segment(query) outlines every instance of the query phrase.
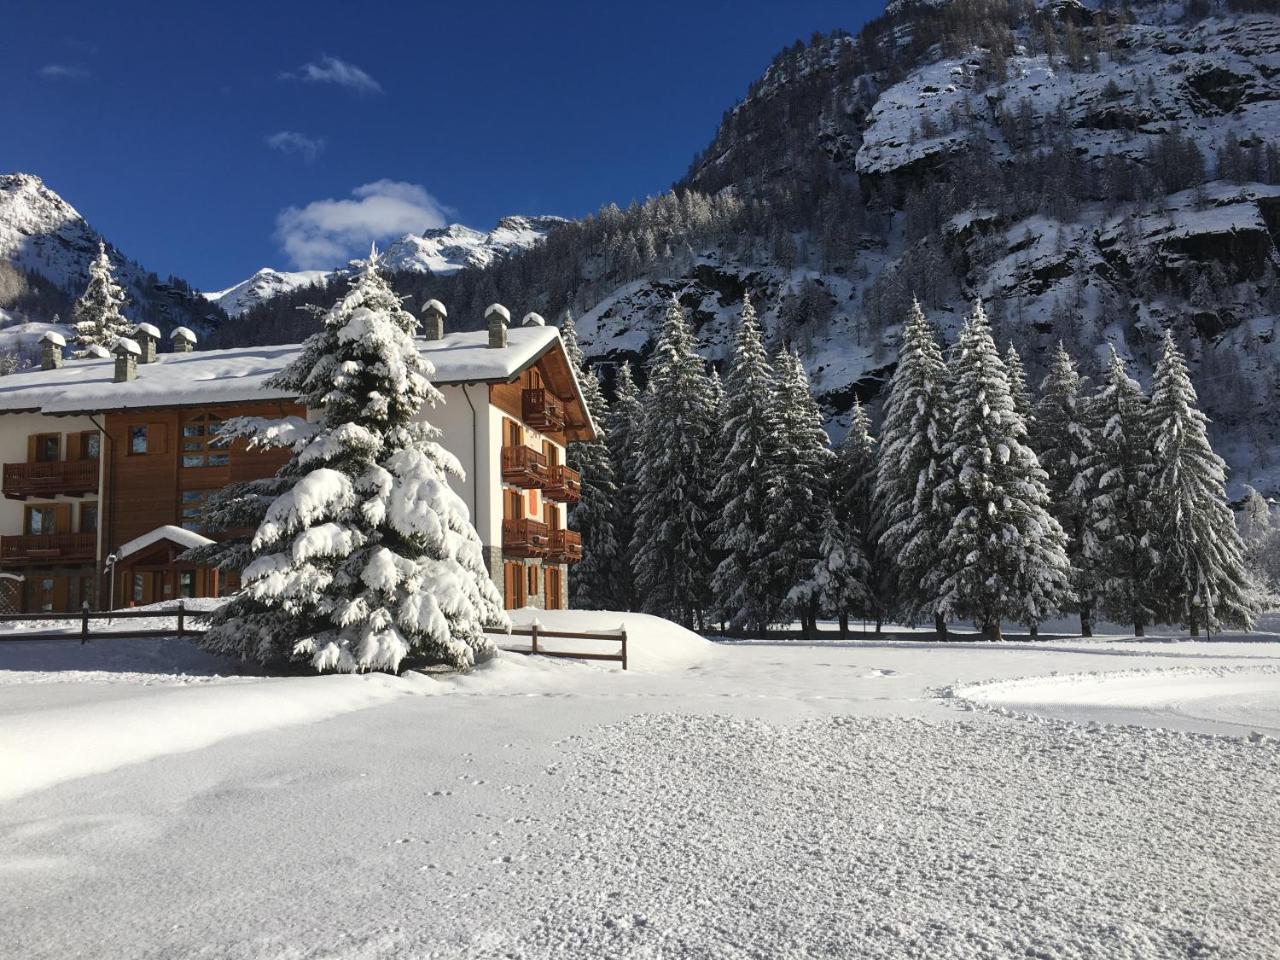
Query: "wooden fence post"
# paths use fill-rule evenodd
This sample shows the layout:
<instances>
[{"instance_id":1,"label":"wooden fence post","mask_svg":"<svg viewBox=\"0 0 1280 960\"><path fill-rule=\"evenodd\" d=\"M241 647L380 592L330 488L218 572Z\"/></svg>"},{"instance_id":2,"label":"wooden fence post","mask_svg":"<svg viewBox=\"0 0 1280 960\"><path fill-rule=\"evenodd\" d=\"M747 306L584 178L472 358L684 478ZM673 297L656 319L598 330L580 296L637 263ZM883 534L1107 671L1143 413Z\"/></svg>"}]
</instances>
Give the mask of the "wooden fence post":
<instances>
[{"instance_id":1,"label":"wooden fence post","mask_svg":"<svg viewBox=\"0 0 1280 960\"><path fill-rule=\"evenodd\" d=\"M177 607L177 633L179 638L182 638L184 634L184 600L180 598Z\"/></svg>"},{"instance_id":2,"label":"wooden fence post","mask_svg":"<svg viewBox=\"0 0 1280 960\"><path fill-rule=\"evenodd\" d=\"M531 652L536 655L539 652L538 647L538 623L535 617L532 623L531 628Z\"/></svg>"},{"instance_id":3,"label":"wooden fence post","mask_svg":"<svg viewBox=\"0 0 1280 960\"><path fill-rule=\"evenodd\" d=\"M87 601L82 604L81 633L81 641L82 645L87 644L89 637L89 609Z\"/></svg>"},{"instance_id":4,"label":"wooden fence post","mask_svg":"<svg viewBox=\"0 0 1280 960\"><path fill-rule=\"evenodd\" d=\"M627 632L624 624L621 631L621 646L622 668L625 672L628 668L628 645Z\"/></svg>"}]
</instances>

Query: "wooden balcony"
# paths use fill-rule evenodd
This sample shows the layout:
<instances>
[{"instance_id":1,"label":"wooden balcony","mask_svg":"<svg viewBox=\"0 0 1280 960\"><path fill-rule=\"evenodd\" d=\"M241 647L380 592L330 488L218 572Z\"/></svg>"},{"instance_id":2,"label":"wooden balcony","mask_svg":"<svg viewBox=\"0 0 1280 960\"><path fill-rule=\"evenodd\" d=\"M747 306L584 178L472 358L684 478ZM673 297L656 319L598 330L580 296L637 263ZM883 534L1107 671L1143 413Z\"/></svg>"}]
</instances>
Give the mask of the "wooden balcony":
<instances>
[{"instance_id":1,"label":"wooden balcony","mask_svg":"<svg viewBox=\"0 0 1280 960\"><path fill-rule=\"evenodd\" d=\"M503 519L502 524L502 546L504 554L514 557L540 557L546 554L549 543L549 532L546 524L532 519Z\"/></svg>"},{"instance_id":2,"label":"wooden balcony","mask_svg":"<svg viewBox=\"0 0 1280 960\"><path fill-rule=\"evenodd\" d=\"M577 503L581 498L581 478L578 472L562 464L557 464L548 467L548 477L543 490L543 495L547 500L569 503Z\"/></svg>"},{"instance_id":3,"label":"wooden balcony","mask_svg":"<svg viewBox=\"0 0 1280 960\"><path fill-rule=\"evenodd\" d=\"M546 457L543 453L521 444L501 447L502 481L524 488L540 488L547 482L548 472Z\"/></svg>"},{"instance_id":4,"label":"wooden balcony","mask_svg":"<svg viewBox=\"0 0 1280 960\"><path fill-rule=\"evenodd\" d=\"M529 426L542 432L553 432L563 430L565 425L565 408L563 402L553 394L541 387L522 390L522 419Z\"/></svg>"},{"instance_id":5,"label":"wooden balcony","mask_svg":"<svg viewBox=\"0 0 1280 960\"><path fill-rule=\"evenodd\" d=\"M96 559L96 533L70 533L64 534L0 536L0 566L16 566L34 564L58 564L91 563Z\"/></svg>"},{"instance_id":6,"label":"wooden balcony","mask_svg":"<svg viewBox=\"0 0 1280 960\"><path fill-rule=\"evenodd\" d=\"M12 499L25 499L32 496L44 498L59 495L81 496L98 491L99 465L96 459L87 460L11 463L3 466L3 495Z\"/></svg>"},{"instance_id":7,"label":"wooden balcony","mask_svg":"<svg viewBox=\"0 0 1280 960\"><path fill-rule=\"evenodd\" d=\"M574 531L561 529L551 531L546 558L547 562L574 564L581 561L583 555L581 534Z\"/></svg>"}]
</instances>

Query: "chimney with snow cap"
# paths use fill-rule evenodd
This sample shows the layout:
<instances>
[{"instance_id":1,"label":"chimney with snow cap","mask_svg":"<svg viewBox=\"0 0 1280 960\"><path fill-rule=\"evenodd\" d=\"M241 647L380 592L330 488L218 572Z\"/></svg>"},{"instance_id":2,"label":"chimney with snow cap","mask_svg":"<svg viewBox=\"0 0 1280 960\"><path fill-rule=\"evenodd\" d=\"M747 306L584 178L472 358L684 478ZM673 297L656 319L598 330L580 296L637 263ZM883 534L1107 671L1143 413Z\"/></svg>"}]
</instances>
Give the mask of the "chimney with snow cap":
<instances>
[{"instance_id":1,"label":"chimney with snow cap","mask_svg":"<svg viewBox=\"0 0 1280 960\"><path fill-rule=\"evenodd\" d=\"M173 352L178 353L185 353L194 351L197 338L194 332L185 326L180 326L171 332L170 337L173 347Z\"/></svg>"},{"instance_id":2,"label":"chimney with snow cap","mask_svg":"<svg viewBox=\"0 0 1280 960\"><path fill-rule=\"evenodd\" d=\"M535 312L530 312L523 317L522 322L522 326L545 326L545 320L541 315Z\"/></svg>"},{"instance_id":3,"label":"chimney with snow cap","mask_svg":"<svg viewBox=\"0 0 1280 960\"><path fill-rule=\"evenodd\" d=\"M424 338L428 340L441 340L444 335L444 322L447 317L447 311L444 305L437 299L432 299L423 304L424 330Z\"/></svg>"},{"instance_id":4,"label":"chimney with snow cap","mask_svg":"<svg viewBox=\"0 0 1280 960\"><path fill-rule=\"evenodd\" d=\"M41 370L48 370L61 368L63 359L63 349L66 345L66 340L60 333L51 330L46 332L41 338Z\"/></svg>"},{"instance_id":5,"label":"chimney with snow cap","mask_svg":"<svg viewBox=\"0 0 1280 960\"><path fill-rule=\"evenodd\" d=\"M504 306L498 303L493 303L486 309L485 316L488 326L488 348L504 348L508 345L507 332L507 326L510 321L510 313Z\"/></svg>"},{"instance_id":6,"label":"chimney with snow cap","mask_svg":"<svg viewBox=\"0 0 1280 960\"><path fill-rule=\"evenodd\" d=\"M115 357L115 365L114 382L126 382L136 379L138 358L142 355L142 350L138 343L131 339L122 337L116 341L113 350Z\"/></svg>"},{"instance_id":7,"label":"chimney with snow cap","mask_svg":"<svg viewBox=\"0 0 1280 960\"><path fill-rule=\"evenodd\" d=\"M160 338L160 332L157 327L149 323L140 323L135 328L134 333L141 351L138 362L145 364L155 362L157 344Z\"/></svg>"},{"instance_id":8,"label":"chimney with snow cap","mask_svg":"<svg viewBox=\"0 0 1280 960\"><path fill-rule=\"evenodd\" d=\"M92 344L86 348L86 352L89 357L100 359L110 359L113 355L111 351L101 344Z\"/></svg>"}]
</instances>

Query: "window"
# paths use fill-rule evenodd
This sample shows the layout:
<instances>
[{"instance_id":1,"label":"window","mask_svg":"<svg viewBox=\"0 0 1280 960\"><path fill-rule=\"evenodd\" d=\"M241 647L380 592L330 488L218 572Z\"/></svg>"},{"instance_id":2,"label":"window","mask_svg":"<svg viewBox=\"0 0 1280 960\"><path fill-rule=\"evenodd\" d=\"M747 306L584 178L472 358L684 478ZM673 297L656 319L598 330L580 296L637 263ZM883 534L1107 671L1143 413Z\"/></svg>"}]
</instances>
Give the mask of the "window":
<instances>
[{"instance_id":1,"label":"window","mask_svg":"<svg viewBox=\"0 0 1280 960\"><path fill-rule=\"evenodd\" d=\"M86 502L81 505L80 510L80 524L79 528L81 533L93 533L97 531L98 508L97 503L90 503Z\"/></svg>"},{"instance_id":2,"label":"window","mask_svg":"<svg viewBox=\"0 0 1280 960\"><path fill-rule=\"evenodd\" d=\"M548 467L553 467L559 465L559 448L549 441L543 440L543 451L547 461Z\"/></svg>"},{"instance_id":3,"label":"window","mask_svg":"<svg viewBox=\"0 0 1280 960\"><path fill-rule=\"evenodd\" d=\"M61 434L40 434L35 437L34 458L36 462L58 462L61 458Z\"/></svg>"},{"instance_id":4,"label":"window","mask_svg":"<svg viewBox=\"0 0 1280 960\"><path fill-rule=\"evenodd\" d=\"M223 419L212 414L201 414L184 423L182 430L182 458L181 463L184 468L218 467L229 465L230 457L227 451L215 445L217 434L223 423Z\"/></svg>"},{"instance_id":5,"label":"window","mask_svg":"<svg viewBox=\"0 0 1280 960\"><path fill-rule=\"evenodd\" d=\"M504 493L504 519L513 520L523 518L523 503L519 491L511 490L506 490Z\"/></svg>"},{"instance_id":6,"label":"window","mask_svg":"<svg viewBox=\"0 0 1280 960\"><path fill-rule=\"evenodd\" d=\"M134 574L132 586L132 598L134 603L141 604L144 600L144 593L145 587L144 582L144 578L142 574Z\"/></svg>"},{"instance_id":7,"label":"window","mask_svg":"<svg viewBox=\"0 0 1280 960\"><path fill-rule=\"evenodd\" d=\"M26 511L26 534L34 536L50 535L56 532L56 522L57 508L51 504L44 506L27 506Z\"/></svg>"},{"instance_id":8,"label":"window","mask_svg":"<svg viewBox=\"0 0 1280 960\"><path fill-rule=\"evenodd\" d=\"M193 598L195 595L195 572L190 570L179 571L179 596L186 598Z\"/></svg>"},{"instance_id":9,"label":"window","mask_svg":"<svg viewBox=\"0 0 1280 960\"><path fill-rule=\"evenodd\" d=\"M148 430L147 426L130 426L128 429L129 445L129 455L145 455L148 451Z\"/></svg>"},{"instance_id":10,"label":"window","mask_svg":"<svg viewBox=\"0 0 1280 960\"><path fill-rule=\"evenodd\" d=\"M203 529L201 518L209 496L215 491L208 489L195 489L193 490L183 490L180 495L180 525L186 529L198 532Z\"/></svg>"},{"instance_id":11,"label":"window","mask_svg":"<svg viewBox=\"0 0 1280 960\"><path fill-rule=\"evenodd\" d=\"M79 459L84 460L99 460L101 439L98 431L87 431L79 434Z\"/></svg>"},{"instance_id":12,"label":"window","mask_svg":"<svg viewBox=\"0 0 1280 960\"><path fill-rule=\"evenodd\" d=\"M508 446L518 446L524 444L524 434L523 429L520 424L508 418L504 418L504 443Z\"/></svg>"}]
</instances>

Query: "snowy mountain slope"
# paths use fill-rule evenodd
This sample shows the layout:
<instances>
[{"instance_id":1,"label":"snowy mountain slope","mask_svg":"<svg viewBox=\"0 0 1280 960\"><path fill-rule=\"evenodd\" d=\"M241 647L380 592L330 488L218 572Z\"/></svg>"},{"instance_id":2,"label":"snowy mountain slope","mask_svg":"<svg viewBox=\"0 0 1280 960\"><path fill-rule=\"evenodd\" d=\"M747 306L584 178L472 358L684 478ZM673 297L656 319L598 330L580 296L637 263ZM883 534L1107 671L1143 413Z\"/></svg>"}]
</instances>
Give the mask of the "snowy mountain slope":
<instances>
[{"instance_id":1,"label":"snowy mountain slope","mask_svg":"<svg viewBox=\"0 0 1280 960\"><path fill-rule=\"evenodd\" d=\"M74 207L32 174L22 173L0 175L0 264L43 278L57 294L52 297L46 294L37 308L20 311L2 303L18 322L48 323L56 310L68 315L70 304L87 283L89 262L97 253L99 242L107 242ZM132 304L127 313L133 320L173 325L187 325L204 334L215 327L222 317L202 299L195 295L179 280L164 281L123 255L107 241L108 252Z\"/></svg>"},{"instance_id":2,"label":"snowy mountain slope","mask_svg":"<svg viewBox=\"0 0 1280 960\"><path fill-rule=\"evenodd\" d=\"M466 268L486 268L502 257L529 249L543 240L549 231L568 221L554 216L510 216L502 219L492 231L484 232L459 224L428 230L421 234L407 234L389 245L381 255L380 262L387 272L448 276ZM225 290L206 292L204 296L219 305L231 316L237 316L281 294L319 283L343 273L345 268L339 267L332 271L281 271L265 266L249 278Z\"/></svg>"}]
</instances>

